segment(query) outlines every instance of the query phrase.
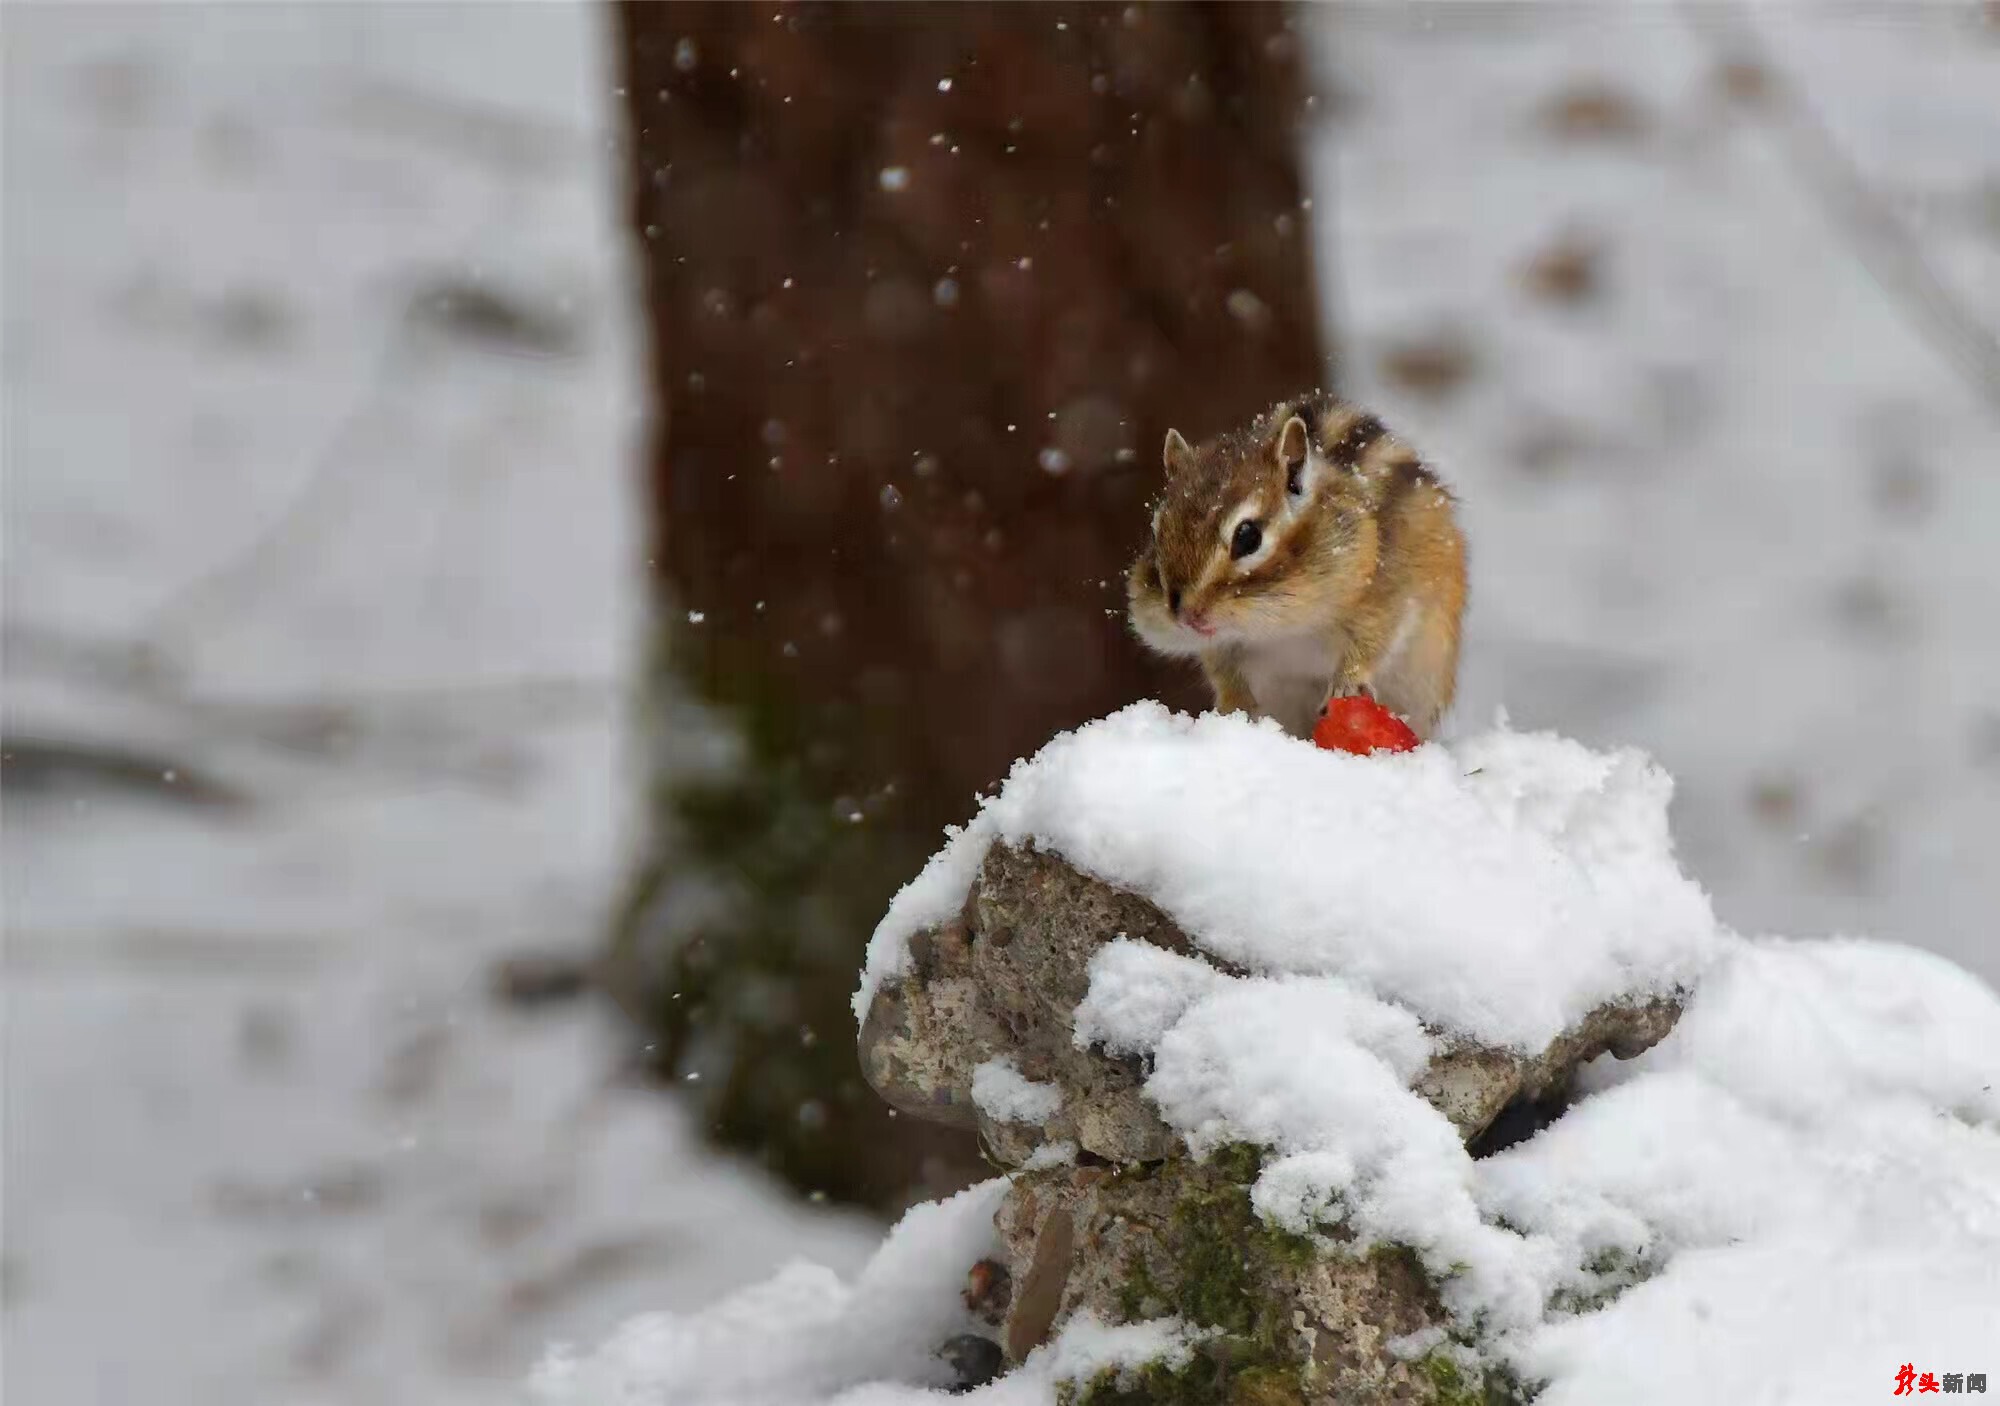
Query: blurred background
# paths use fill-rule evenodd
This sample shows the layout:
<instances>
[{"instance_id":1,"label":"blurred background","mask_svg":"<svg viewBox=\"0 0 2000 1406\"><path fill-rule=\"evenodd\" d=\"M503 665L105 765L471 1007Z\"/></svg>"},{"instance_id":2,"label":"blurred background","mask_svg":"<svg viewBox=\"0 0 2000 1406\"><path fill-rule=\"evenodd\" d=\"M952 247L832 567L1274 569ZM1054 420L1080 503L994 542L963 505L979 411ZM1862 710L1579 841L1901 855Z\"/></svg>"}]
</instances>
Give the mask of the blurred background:
<instances>
[{"instance_id":1,"label":"blurred background","mask_svg":"<svg viewBox=\"0 0 2000 1406\"><path fill-rule=\"evenodd\" d=\"M896 1125L857 1081L847 1000L874 915L1007 763L1058 729L1147 694L1198 705L1194 681L1143 659L1122 632L1121 568L1141 539L1165 429L1202 437L1316 382L1378 406L1459 489L1473 549L1473 592L1458 730L1494 719L1647 749L1675 773L1681 853L1740 930L1899 938L2000 980L2000 647L2000 10L1944 0L1915 6L955 6L316 4L5 7L0 226L5 1086L0 1381L17 1403L495 1401L552 1340L596 1338L634 1311L695 1306L800 1254L851 1271L895 1209L980 1173L976 1150Z\"/></svg>"}]
</instances>

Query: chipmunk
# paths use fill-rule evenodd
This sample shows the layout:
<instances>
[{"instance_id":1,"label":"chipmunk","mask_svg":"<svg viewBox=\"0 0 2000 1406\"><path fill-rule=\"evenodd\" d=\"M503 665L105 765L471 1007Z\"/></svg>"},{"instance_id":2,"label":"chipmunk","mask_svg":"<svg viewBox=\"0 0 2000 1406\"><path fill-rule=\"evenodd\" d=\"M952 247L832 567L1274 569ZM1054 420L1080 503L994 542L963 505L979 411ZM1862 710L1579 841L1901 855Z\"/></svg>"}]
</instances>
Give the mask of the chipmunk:
<instances>
[{"instance_id":1,"label":"chipmunk","mask_svg":"<svg viewBox=\"0 0 2000 1406\"><path fill-rule=\"evenodd\" d=\"M1141 640L1160 654L1198 658L1215 695L1216 710L1272 717L1291 735L1306 737L1332 697L1369 694L1428 739L1452 701L1466 588L1465 548L1451 496L1431 471L1373 415L1330 396L1319 394L1277 406L1246 427L1194 447L1171 429L1165 443L1166 492L1153 513L1151 541L1128 570L1130 623Z\"/></svg>"}]
</instances>

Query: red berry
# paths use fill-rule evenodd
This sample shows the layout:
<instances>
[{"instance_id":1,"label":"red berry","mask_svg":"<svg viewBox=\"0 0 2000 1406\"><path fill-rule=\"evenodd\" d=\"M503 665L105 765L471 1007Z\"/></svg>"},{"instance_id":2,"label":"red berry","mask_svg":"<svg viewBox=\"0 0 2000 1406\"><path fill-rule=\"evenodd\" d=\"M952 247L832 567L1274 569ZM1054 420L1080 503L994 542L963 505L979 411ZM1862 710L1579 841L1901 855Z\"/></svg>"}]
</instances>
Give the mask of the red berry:
<instances>
[{"instance_id":1,"label":"red berry","mask_svg":"<svg viewBox=\"0 0 2000 1406\"><path fill-rule=\"evenodd\" d=\"M1402 720L1371 698L1356 696L1332 699L1323 711L1313 731L1313 742L1321 748L1365 755L1377 750L1406 751L1419 746L1419 737Z\"/></svg>"}]
</instances>

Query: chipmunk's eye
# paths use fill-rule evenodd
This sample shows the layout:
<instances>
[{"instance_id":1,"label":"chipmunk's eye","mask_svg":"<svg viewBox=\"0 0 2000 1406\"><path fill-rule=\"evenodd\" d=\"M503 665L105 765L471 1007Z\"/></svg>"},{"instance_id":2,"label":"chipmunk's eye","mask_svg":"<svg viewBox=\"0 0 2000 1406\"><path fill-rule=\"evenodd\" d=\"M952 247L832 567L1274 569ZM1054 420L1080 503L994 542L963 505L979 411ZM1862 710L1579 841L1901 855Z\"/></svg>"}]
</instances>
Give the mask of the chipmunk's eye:
<instances>
[{"instance_id":1,"label":"chipmunk's eye","mask_svg":"<svg viewBox=\"0 0 2000 1406\"><path fill-rule=\"evenodd\" d=\"M1254 520L1246 519L1238 524L1234 530L1231 540L1231 554L1233 559L1240 559L1257 551L1262 541L1262 532L1259 523Z\"/></svg>"}]
</instances>

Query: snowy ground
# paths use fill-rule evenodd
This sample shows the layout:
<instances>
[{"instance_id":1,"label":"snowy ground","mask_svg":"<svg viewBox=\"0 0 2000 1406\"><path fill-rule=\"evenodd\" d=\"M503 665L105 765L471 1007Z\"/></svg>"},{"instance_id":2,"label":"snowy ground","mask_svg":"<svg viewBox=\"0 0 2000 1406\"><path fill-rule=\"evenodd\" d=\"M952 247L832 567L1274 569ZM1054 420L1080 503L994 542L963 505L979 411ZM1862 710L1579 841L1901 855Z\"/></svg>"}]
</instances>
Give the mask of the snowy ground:
<instances>
[{"instance_id":1,"label":"snowy ground","mask_svg":"<svg viewBox=\"0 0 2000 1406\"><path fill-rule=\"evenodd\" d=\"M1758 49L1745 48L1730 5L1330 7L1320 10L1330 121L1314 166L1331 201L1315 229L1349 383L1440 462L1465 499L1474 568L1460 728L1483 726L1502 702L1521 726L1553 726L1597 745L1640 745L1677 777L1676 833L1725 919L1747 930L1866 933L1930 946L2000 981L2000 869L1979 857L2000 837L2000 555L2000 26L1989 5L1750 6ZM1383 375L1382 353L1406 341L1458 337L1471 363L1458 393L1426 399ZM1596 292L1567 303L1530 294L1536 260L1565 241L1595 252ZM1723 65L1746 53L1762 60L1762 93L1751 69Z\"/></svg>"},{"instance_id":2,"label":"snowy ground","mask_svg":"<svg viewBox=\"0 0 2000 1406\"><path fill-rule=\"evenodd\" d=\"M497 1401L552 1337L596 1338L639 1308L695 1305L800 1253L852 1268L875 1232L785 1201L746 1170L704 1156L668 1102L616 1080L612 1043L581 1007L514 1013L488 997L493 962L516 949L580 952L593 940L620 861L617 729L636 624L630 487L638 362L619 251L599 13L555 7L318 6L48 10L9 5L5 17L6 733L25 747L6 766L5 1388L9 1402L473 1403ZM93 768L48 752L55 741L129 758Z\"/></svg>"}]
</instances>

